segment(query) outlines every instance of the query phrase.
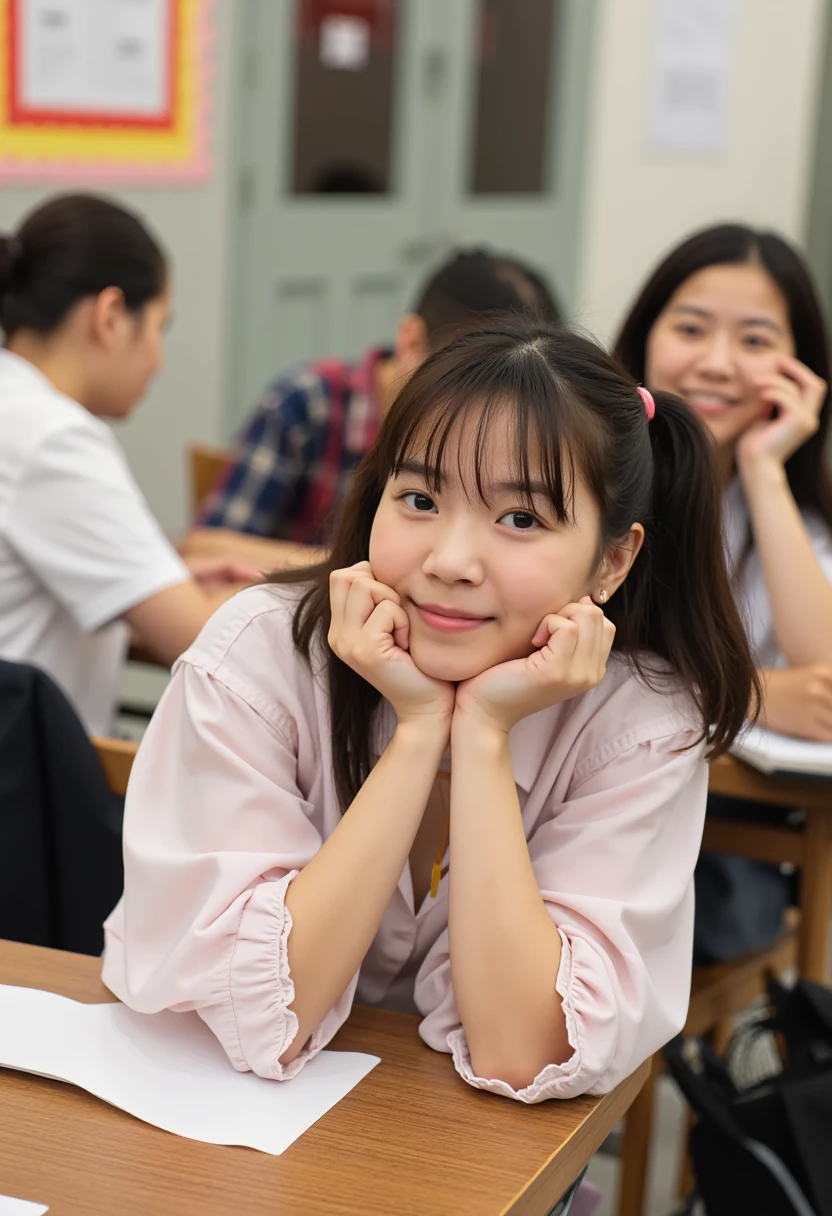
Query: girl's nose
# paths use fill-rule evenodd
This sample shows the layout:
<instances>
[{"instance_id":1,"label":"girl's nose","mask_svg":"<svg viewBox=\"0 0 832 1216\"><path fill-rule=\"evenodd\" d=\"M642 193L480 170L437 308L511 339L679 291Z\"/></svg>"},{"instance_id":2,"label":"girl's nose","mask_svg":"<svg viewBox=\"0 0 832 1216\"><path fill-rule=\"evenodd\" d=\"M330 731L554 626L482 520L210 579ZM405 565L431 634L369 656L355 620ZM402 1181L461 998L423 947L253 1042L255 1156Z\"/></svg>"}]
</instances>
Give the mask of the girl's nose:
<instances>
[{"instance_id":1,"label":"girl's nose","mask_svg":"<svg viewBox=\"0 0 832 1216\"><path fill-rule=\"evenodd\" d=\"M423 564L423 571L447 583L462 581L474 584L482 583L483 575L483 563L479 553L479 547L467 528L458 526L447 528L435 534L431 549Z\"/></svg>"},{"instance_id":2,"label":"girl's nose","mask_svg":"<svg viewBox=\"0 0 832 1216\"><path fill-rule=\"evenodd\" d=\"M735 368L734 346L727 334L715 333L699 354L699 369L708 374L722 378L732 375Z\"/></svg>"}]
</instances>

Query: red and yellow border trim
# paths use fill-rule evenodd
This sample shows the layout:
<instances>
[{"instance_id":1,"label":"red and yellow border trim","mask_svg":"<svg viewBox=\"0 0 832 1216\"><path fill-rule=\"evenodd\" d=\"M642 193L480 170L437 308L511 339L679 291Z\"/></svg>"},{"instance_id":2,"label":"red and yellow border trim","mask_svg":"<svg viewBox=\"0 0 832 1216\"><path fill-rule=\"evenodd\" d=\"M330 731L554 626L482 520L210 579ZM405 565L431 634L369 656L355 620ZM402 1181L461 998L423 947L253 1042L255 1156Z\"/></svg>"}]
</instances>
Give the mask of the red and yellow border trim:
<instances>
[{"instance_id":1,"label":"red and yellow border trim","mask_svg":"<svg viewBox=\"0 0 832 1216\"><path fill-rule=\"evenodd\" d=\"M17 58L19 7L21 0L0 0L0 183L13 180L48 181L202 180L210 171L209 143L210 85L213 44L213 0L169 0L168 86L165 109L158 115L141 116L28 110L19 98Z\"/></svg>"}]
</instances>

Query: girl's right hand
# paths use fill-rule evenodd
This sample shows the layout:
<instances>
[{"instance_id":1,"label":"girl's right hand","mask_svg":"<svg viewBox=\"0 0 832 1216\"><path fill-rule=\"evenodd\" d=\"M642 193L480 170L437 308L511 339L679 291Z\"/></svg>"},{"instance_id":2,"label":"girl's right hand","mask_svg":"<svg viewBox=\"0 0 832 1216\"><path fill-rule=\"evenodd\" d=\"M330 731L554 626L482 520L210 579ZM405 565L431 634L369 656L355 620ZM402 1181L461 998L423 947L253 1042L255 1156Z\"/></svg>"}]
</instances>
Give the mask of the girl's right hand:
<instances>
[{"instance_id":1,"label":"girl's right hand","mask_svg":"<svg viewBox=\"0 0 832 1216\"><path fill-rule=\"evenodd\" d=\"M449 731L455 703L455 688L453 684L433 679L421 672L408 652L409 622L399 596L393 589L375 580L369 561L364 561L347 568L333 571L330 576L331 623L328 635L329 645L337 656L380 692L395 710L399 723L416 720L425 723L432 720L442 722Z\"/></svg>"}]
</instances>

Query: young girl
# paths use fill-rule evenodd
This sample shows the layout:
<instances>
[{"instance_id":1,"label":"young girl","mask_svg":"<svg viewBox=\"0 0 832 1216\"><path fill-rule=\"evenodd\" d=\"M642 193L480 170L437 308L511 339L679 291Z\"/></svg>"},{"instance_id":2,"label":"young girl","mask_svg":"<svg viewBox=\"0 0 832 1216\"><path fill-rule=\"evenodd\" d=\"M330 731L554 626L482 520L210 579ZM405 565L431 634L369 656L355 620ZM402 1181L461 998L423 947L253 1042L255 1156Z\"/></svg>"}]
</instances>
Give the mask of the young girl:
<instances>
[{"instance_id":1,"label":"young girl","mask_svg":"<svg viewBox=\"0 0 832 1216\"><path fill-rule=\"evenodd\" d=\"M0 657L37 663L62 686L91 733L109 733L129 622L163 661L170 662L193 641L215 605L212 595L224 583L257 579L254 569L225 559L199 562L189 571L162 534L128 469L124 456L103 418L128 417L161 365L163 332L171 312L168 274L162 251L135 215L105 200L87 196L56 198L29 215L14 237L0 238L0 325L6 341L0 352Z\"/></svg>"},{"instance_id":2,"label":"young girl","mask_svg":"<svg viewBox=\"0 0 832 1216\"><path fill-rule=\"evenodd\" d=\"M140 749L126 803L126 894L106 925L105 982L126 1004L143 1011L196 1009L220 1040L236 1068L289 1079L332 1038L355 1000L421 1013L421 1036L475 1086L530 1102L610 1089L683 1026L689 994L693 877L706 803L706 745L722 751L743 723L755 676L721 557L714 467L704 429L682 402L641 391L593 343L532 321L498 320L431 356L404 387L355 477L327 564L242 593L220 610L179 664Z\"/></svg>"},{"instance_id":3,"label":"young girl","mask_svg":"<svg viewBox=\"0 0 832 1216\"><path fill-rule=\"evenodd\" d=\"M654 272L634 304L614 350L630 373L654 389L678 394L700 415L716 442L721 473L724 538L729 567L764 687L762 722L775 731L818 740L832 740L832 491L826 457L829 416L827 327L809 273L797 253L780 236L726 224L699 232L671 252ZM780 930L790 885L775 868L746 860L705 855L697 877L697 947L704 957L727 957L771 940ZM721 800L713 812L738 814L742 805Z\"/></svg>"}]
</instances>

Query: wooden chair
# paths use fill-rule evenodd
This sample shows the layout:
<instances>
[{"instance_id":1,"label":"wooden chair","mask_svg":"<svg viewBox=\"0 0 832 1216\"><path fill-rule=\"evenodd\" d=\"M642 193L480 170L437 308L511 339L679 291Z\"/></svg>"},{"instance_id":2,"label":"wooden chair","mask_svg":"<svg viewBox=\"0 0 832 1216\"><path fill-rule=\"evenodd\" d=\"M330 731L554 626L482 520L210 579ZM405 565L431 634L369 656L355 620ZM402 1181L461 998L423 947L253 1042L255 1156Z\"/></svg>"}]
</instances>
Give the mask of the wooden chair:
<instances>
[{"instance_id":1,"label":"wooden chair","mask_svg":"<svg viewBox=\"0 0 832 1216\"><path fill-rule=\"evenodd\" d=\"M196 515L202 503L216 482L230 458L231 454L227 449L201 444L191 444L187 450L191 506L192 514Z\"/></svg>"},{"instance_id":2,"label":"wooden chair","mask_svg":"<svg viewBox=\"0 0 832 1216\"><path fill-rule=\"evenodd\" d=\"M129 776L138 747L138 742L107 737L94 736L92 742L106 776L110 788L113 793L123 796L126 792Z\"/></svg>"},{"instance_id":3,"label":"wooden chair","mask_svg":"<svg viewBox=\"0 0 832 1216\"><path fill-rule=\"evenodd\" d=\"M800 830L740 821L713 819L706 820L702 848L779 864L790 863L801 871L801 911L790 917L783 935L770 947L724 963L694 969L689 1011L684 1034L709 1037L717 1051L725 1050L737 1016L766 992L770 977L794 967L802 977L827 982L829 925L832 914L832 782L764 775L729 757L721 757L710 766L709 791L715 794L781 806L796 806L805 810L806 821ZM648 1080L625 1117L622 1145L618 1216L642 1216L648 1176L650 1139L656 1082L661 1070L661 1059L656 1056ZM685 1153L679 1184L680 1196L691 1188L690 1166Z\"/></svg>"}]
</instances>

